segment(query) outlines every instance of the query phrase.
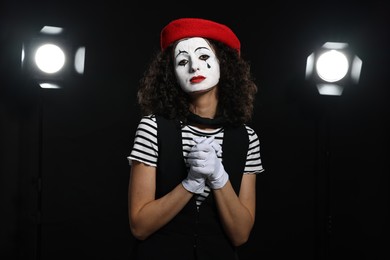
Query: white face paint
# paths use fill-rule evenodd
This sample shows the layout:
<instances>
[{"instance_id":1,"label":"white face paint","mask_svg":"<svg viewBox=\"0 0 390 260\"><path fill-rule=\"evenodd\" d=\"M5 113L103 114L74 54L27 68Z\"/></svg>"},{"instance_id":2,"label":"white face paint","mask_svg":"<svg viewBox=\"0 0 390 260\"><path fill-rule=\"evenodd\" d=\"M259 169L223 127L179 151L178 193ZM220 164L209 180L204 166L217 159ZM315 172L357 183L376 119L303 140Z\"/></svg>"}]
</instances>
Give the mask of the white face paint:
<instances>
[{"instance_id":1,"label":"white face paint","mask_svg":"<svg viewBox=\"0 0 390 260\"><path fill-rule=\"evenodd\" d=\"M182 89L187 93L207 90L217 85L220 77L220 69L218 60L214 52L209 44L205 39L198 37L193 37L180 41L176 46L174 50L174 64L175 74Z\"/></svg>"}]
</instances>

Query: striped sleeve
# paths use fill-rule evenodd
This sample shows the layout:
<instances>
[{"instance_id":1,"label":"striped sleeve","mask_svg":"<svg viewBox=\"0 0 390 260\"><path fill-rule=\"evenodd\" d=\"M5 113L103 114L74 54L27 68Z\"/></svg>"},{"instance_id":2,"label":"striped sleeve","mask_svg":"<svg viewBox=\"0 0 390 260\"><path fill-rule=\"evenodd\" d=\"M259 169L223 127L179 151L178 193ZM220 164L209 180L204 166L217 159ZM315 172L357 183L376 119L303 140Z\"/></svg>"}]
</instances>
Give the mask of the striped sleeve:
<instances>
[{"instance_id":1,"label":"striped sleeve","mask_svg":"<svg viewBox=\"0 0 390 260\"><path fill-rule=\"evenodd\" d=\"M246 126L247 132L248 132L249 142L249 146L247 155L246 166L245 164L244 174L255 173L260 173L264 171L262 164L260 153L260 142L258 136L254 130L248 126Z\"/></svg>"},{"instance_id":2,"label":"striped sleeve","mask_svg":"<svg viewBox=\"0 0 390 260\"><path fill-rule=\"evenodd\" d=\"M133 160L139 161L151 166L157 167L158 150L157 137L157 125L155 117L156 116L151 115L142 117L136 131L134 140L133 147L130 154L127 158L129 161L130 166L132 161Z\"/></svg>"}]
</instances>

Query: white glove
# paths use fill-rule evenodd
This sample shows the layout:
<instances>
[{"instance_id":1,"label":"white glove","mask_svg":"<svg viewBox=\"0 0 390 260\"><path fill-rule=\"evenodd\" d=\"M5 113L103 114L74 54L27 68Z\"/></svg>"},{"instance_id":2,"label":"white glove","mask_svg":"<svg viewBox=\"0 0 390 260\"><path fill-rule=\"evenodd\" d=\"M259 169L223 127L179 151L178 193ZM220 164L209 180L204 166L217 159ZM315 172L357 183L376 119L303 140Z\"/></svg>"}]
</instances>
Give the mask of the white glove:
<instances>
[{"instance_id":1,"label":"white glove","mask_svg":"<svg viewBox=\"0 0 390 260\"><path fill-rule=\"evenodd\" d=\"M222 153L221 147L214 139L214 137L209 137L207 138L201 138L193 139L196 143L191 149L188 155L187 161L190 165L190 172L197 176L201 175L205 177L211 189L217 189L221 188L225 185L229 178L229 177L225 170L221 161L218 157L218 154Z\"/></svg>"},{"instance_id":2,"label":"white glove","mask_svg":"<svg viewBox=\"0 0 390 260\"><path fill-rule=\"evenodd\" d=\"M200 174L199 172L193 171L192 172L191 167L186 178L182 182L183 187L187 190L191 192L196 194L200 194L203 193L205 186L206 179L204 175Z\"/></svg>"},{"instance_id":3,"label":"white glove","mask_svg":"<svg viewBox=\"0 0 390 260\"><path fill-rule=\"evenodd\" d=\"M206 179L205 179L204 175L201 174L195 171L192 171L190 170L187 176L187 178L182 181L182 184L184 188L190 192L197 194L199 194L203 193L205 186Z\"/></svg>"}]
</instances>

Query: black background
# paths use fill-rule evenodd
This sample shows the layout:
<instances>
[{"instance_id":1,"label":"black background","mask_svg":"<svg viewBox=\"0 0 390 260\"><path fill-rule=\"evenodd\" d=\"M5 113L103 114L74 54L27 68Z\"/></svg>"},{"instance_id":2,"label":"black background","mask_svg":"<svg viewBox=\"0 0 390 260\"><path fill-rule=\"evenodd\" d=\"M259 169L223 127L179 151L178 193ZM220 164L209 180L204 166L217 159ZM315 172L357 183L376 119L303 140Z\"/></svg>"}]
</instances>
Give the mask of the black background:
<instances>
[{"instance_id":1,"label":"black background","mask_svg":"<svg viewBox=\"0 0 390 260\"><path fill-rule=\"evenodd\" d=\"M132 244L127 215L127 188L130 169L126 158L130 151L139 116L135 98L138 81L152 56L159 47L159 35L161 28L173 19L181 17L202 17L226 24L236 32L242 43L242 54L250 63L259 88L252 126L260 136L263 165L267 171L258 178L257 220L250 241L240 248L242 259L389 259L389 174L387 157L389 153L389 40L390 36L389 9L384 2L352 2L331 1L248 3L170 2L90 1L15 1L1 1L0 10L0 190L0 259L68 259L78 257L85 259L129 259ZM36 34L43 25L64 26L75 42L86 46L85 75L64 81L60 90L40 89L34 81L25 77L20 71L20 54L22 43ZM360 84L347 87L340 97L319 96L313 85L305 81L305 65L307 56L327 41L347 42L363 62Z\"/></svg>"}]
</instances>

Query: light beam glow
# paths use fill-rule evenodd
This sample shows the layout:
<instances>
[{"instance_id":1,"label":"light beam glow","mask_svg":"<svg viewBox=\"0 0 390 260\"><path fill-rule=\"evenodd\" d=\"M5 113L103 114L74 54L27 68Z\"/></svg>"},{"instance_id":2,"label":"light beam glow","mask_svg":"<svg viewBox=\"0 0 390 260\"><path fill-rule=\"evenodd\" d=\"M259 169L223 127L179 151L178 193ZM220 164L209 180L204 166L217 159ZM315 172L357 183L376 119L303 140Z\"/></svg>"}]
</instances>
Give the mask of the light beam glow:
<instances>
[{"instance_id":1,"label":"light beam glow","mask_svg":"<svg viewBox=\"0 0 390 260\"><path fill-rule=\"evenodd\" d=\"M64 66L65 62L65 55L62 49L57 46L53 44L44 44L37 49L35 56L35 62L39 69L46 73L52 74L57 72Z\"/></svg>"}]
</instances>

